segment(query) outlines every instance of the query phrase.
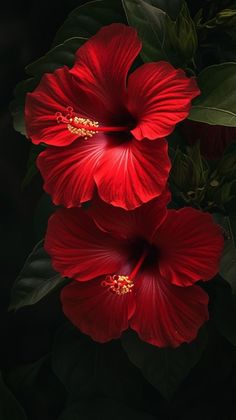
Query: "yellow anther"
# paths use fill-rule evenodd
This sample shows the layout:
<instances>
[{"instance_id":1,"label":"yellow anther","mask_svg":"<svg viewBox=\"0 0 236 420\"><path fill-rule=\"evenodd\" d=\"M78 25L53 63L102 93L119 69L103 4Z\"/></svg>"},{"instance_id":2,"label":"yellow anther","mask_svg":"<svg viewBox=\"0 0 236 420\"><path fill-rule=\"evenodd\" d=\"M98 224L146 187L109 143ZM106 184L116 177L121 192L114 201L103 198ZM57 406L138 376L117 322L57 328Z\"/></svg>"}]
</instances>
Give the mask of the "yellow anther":
<instances>
[{"instance_id":1,"label":"yellow anther","mask_svg":"<svg viewBox=\"0 0 236 420\"><path fill-rule=\"evenodd\" d=\"M93 121L88 118L84 118L76 116L74 112L72 107L67 107L66 110L67 111L66 115L64 115L60 112L56 112L55 116L58 123L63 123L67 124L67 128L71 133L75 134L79 137L82 137L86 139L89 138L93 137L98 131L95 129L99 127L99 123L97 121Z\"/></svg>"},{"instance_id":2,"label":"yellow anther","mask_svg":"<svg viewBox=\"0 0 236 420\"><path fill-rule=\"evenodd\" d=\"M118 295L123 295L132 292L132 290L134 286L133 280L128 276L122 275L108 275L105 280L100 283L104 287L109 287L110 291Z\"/></svg>"},{"instance_id":3,"label":"yellow anther","mask_svg":"<svg viewBox=\"0 0 236 420\"><path fill-rule=\"evenodd\" d=\"M94 129L99 126L97 122L87 119L79 117L74 117L72 120L70 117L70 123L67 124L67 126L68 130L74 134L78 135L78 137L84 137L85 139L93 137L93 135L99 132Z\"/></svg>"}]
</instances>

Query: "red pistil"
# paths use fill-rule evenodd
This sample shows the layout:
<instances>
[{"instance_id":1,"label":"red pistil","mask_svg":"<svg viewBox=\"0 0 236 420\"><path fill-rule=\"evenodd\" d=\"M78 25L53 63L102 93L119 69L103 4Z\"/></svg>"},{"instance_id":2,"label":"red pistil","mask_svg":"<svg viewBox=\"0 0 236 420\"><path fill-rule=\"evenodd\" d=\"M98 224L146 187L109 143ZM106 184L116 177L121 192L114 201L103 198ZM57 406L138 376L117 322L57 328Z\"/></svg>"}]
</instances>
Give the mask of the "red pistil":
<instances>
[{"instance_id":1,"label":"red pistil","mask_svg":"<svg viewBox=\"0 0 236 420\"><path fill-rule=\"evenodd\" d=\"M104 287L108 286L111 292L112 292L118 295L123 295L128 293L131 292L134 286L134 280L145 259L147 255L147 250L144 250L140 258L135 266L131 272L130 275L122 275L118 274L112 275L107 275L105 279L100 284Z\"/></svg>"},{"instance_id":2,"label":"red pistil","mask_svg":"<svg viewBox=\"0 0 236 420\"><path fill-rule=\"evenodd\" d=\"M142 254L140 258L135 266L129 276L129 278L133 280L136 276L144 261L148 253L148 251L149 250L145 249Z\"/></svg>"},{"instance_id":3,"label":"red pistil","mask_svg":"<svg viewBox=\"0 0 236 420\"><path fill-rule=\"evenodd\" d=\"M83 137L86 139L90 137L99 132L120 132L129 131L131 127L125 126L99 126L99 122L91 120L87 118L80 117L75 114L72 107L67 107L66 110L67 113L64 115L60 112L56 112L55 116L58 123L63 123L67 124L68 130L73 133L78 135L78 137Z\"/></svg>"}]
</instances>

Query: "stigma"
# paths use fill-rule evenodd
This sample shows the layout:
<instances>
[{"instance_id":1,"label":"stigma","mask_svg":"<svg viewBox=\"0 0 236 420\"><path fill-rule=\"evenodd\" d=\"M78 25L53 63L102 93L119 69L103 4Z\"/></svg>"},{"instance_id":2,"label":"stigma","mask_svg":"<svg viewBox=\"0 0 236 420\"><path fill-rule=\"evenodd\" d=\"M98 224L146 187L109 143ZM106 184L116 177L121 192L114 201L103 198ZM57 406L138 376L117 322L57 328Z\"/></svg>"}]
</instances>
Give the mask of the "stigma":
<instances>
[{"instance_id":1,"label":"stigma","mask_svg":"<svg viewBox=\"0 0 236 420\"><path fill-rule=\"evenodd\" d=\"M133 280L128 276L126 275L107 275L104 281L100 282L103 287L109 287L110 291L118 295L123 295L132 292L132 289L134 286Z\"/></svg>"},{"instance_id":2,"label":"stigma","mask_svg":"<svg viewBox=\"0 0 236 420\"><path fill-rule=\"evenodd\" d=\"M119 132L130 131L130 126L100 126L99 122L91 119L82 117L76 114L71 106L65 107L65 113L59 112L55 112L55 117L58 124L66 124L68 131L82 138L87 139L92 137L99 132L103 132L110 133Z\"/></svg>"},{"instance_id":3,"label":"stigma","mask_svg":"<svg viewBox=\"0 0 236 420\"><path fill-rule=\"evenodd\" d=\"M138 273L141 268L144 261L148 253L147 249L144 249L144 250L133 269L129 275L123 275L117 274L111 275L107 275L105 279L101 282L101 286L106 287L108 287L111 292L116 294L120 296L132 292L134 287L134 281Z\"/></svg>"},{"instance_id":4,"label":"stigma","mask_svg":"<svg viewBox=\"0 0 236 420\"><path fill-rule=\"evenodd\" d=\"M56 112L55 116L56 116L57 123L63 123L67 125L67 129L72 133L77 135L78 137L82 137L86 139L93 137L97 132L98 134L97 128L99 127L99 123L96 121L91 120L87 118L78 117L74 112L72 107L67 107L66 109L67 113L64 115L60 112Z\"/></svg>"}]
</instances>

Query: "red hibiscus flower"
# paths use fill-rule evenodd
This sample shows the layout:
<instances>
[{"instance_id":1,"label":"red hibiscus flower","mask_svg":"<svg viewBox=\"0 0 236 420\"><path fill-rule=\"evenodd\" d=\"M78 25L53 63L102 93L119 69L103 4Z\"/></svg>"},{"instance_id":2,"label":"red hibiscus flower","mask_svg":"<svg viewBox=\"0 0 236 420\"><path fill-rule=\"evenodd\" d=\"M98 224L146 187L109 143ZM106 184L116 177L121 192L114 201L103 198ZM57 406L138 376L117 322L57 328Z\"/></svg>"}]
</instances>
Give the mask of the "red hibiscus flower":
<instances>
[{"instance_id":1,"label":"red hibiscus flower","mask_svg":"<svg viewBox=\"0 0 236 420\"><path fill-rule=\"evenodd\" d=\"M52 258L54 268L62 274L75 280L62 290L61 297L64 312L74 325L97 341L104 342L119 337L123 331L130 327L137 332L141 339L159 347L168 346L176 347L182 343L193 341L200 327L208 318L208 297L201 287L195 284L198 280L210 280L218 271L219 260L223 246L223 238L219 228L210 215L191 208L184 208L180 210L167 210L164 206L168 198L166 194L159 199L155 199L130 212L110 206L99 200L86 212L81 208L67 209L60 209L50 218L45 243L45 248Z\"/></svg>"},{"instance_id":2,"label":"red hibiscus flower","mask_svg":"<svg viewBox=\"0 0 236 420\"><path fill-rule=\"evenodd\" d=\"M145 63L128 76L132 63L141 50L141 44L134 29L121 24L113 24L103 28L77 51L73 68L63 67L50 74L45 74L35 91L27 95L25 113L27 133L34 144L44 143L50 147L40 154L37 163L45 182L44 188L52 197L55 204L62 204L68 207L77 206L91 199L95 188L103 200L113 205L127 209L132 209L160 195L166 183L170 168L165 137L171 133L177 123L187 117L192 99L200 93L194 79L187 78L183 70L175 70L168 62Z\"/></svg>"},{"instance_id":3,"label":"red hibiscus flower","mask_svg":"<svg viewBox=\"0 0 236 420\"><path fill-rule=\"evenodd\" d=\"M230 127L215 125L211 125L204 123L187 120L182 124L182 131L185 137L187 142L191 145L195 144L198 141L200 141L200 148L202 155L208 159L215 159L219 158L223 155L224 151L229 144L236 140L236 127Z\"/></svg>"}]
</instances>

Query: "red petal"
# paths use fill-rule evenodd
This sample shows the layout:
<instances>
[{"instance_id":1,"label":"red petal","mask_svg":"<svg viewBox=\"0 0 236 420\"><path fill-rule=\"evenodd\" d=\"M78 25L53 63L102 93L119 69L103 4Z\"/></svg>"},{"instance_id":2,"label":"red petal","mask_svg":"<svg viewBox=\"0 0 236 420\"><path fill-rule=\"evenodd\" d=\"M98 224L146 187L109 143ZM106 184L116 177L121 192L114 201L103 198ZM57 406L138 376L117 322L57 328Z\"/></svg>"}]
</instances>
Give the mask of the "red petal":
<instances>
[{"instance_id":1,"label":"red petal","mask_svg":"<svg viewBox=\"0 0 236 420\"><path fill-rule=\"evenodd\" d=\"M163 139L157 142L151 142L147 140L140 142L133 139L119 144L114 141L101 159L97 168L94 178L98 188L98 193L103 200L110 204L130 210L135 208L161 194L165 188L170 168L170 161L168 155L166 141Z\"/></svg>"},{"instance_id":2,"label":"red petal","mask_svg":"<svg viewBox=\"0 0 236 420\"><path fill-rule=\"evenodd\" d=\"M90 280L98 276L108 274L112 274L121 267L128 258L128 254L125 243L123 241L113 238L107 234L99 230L92 220L83 210L84 209L61 209L51 216L49 220L45 241L45 249L52 258L53 266L62 275L82 281Z\"/></svg>"},{"instance_id":3,"label":"red petal","mask_svg":"<svg viewBox=\"0 0 236 420\"><path fill-rule=\"evenodd\" d=\"M215 276L219 270L219 262L223 247L224 240L219 226L215 224L211 215L191 208L184 208L177 211L173 210L169 210L166 218L163 224L159 229L156 236L155 242L158 247L160 252L159 261L159 270L162 276L178 286L189 286L200 280L208 280Z\"/></svg>"},{"instance_id":4,"label":"red petal","mask_svg":"<svg viewBox=\"0 0 236 420\"><path fill-rule=\"evenodd\" d=\"M134 315L130 322L131 328L135 330L142 340L159 347L176 347L185 342L191 342L196 336L201 325L208 320L208 296L200 287L195 285L191 287L183 288L175 286L163 279L152 271L144 273L146 274L136 282L136 310Z\"/></svg>"},{"instance_id":5,"label":"red petal","mask_svg":"<svg viewBox=\"0 0 236 420\"><path fill-rule=\"evenodd\" d=\"M151 140L164 137L170 134L174 129L176 124L187 117L191 106L191 100L200 93L194 78L187 78L183 70L180 69L176 70L168 62L159 62L157 63L146 63L133 72L128 79L128 108L130 112L137 121L137 125L131 132L138 141L146 137Z\"/></svg>"},{"instance_id":6,"label":"red petal","mask_svg":"<svg viewBox=\"0 0 236 420\"><path fill-rule=\"evenodd\" d=\"M94 198L91 206L89 207L88 212L100 229L113 235L120 238L127 239L141 237L145 238L150 242L153 234L161 224L167 215L167 210L166 206L170 199L170 192L166 189L162 195L141 206L134 210L129 211L109 205L103 201L98 197Z\"/></svg>"},{"instance_id":7,"label":"red petal","mask_svg":"<svg viewBox=\"0 0 236 420\"><path fill-rule=\"evenodd\" d=\"M90 38L77 52L75 65L71 70L71 74L73 74L80 90L80 95L81 101L86 109L94 110L97 119L104 124L108 122L112 124L120 122L121 115L124 111L124 98L127 74L134 60L141 50L141 43L138 38L136 31L132 28L122 24L114 24L104 27L98 31L96 35Z\"/></svg>"},{"instance_id":8,"label":"red petal","mask_svg":"<svg viewBox=\"0 0 236 420\"><path fill-rule=\"evenodd\" d=\"M55 117L56 112L60 112L64 115L68 106L76 106L78 99L76 92L76 86L70 73L68 68L65 66L57 70L52 74L45 74L42 78L38 86L33 93L28 93L26 98L25 113L25 118L27 134L34 144L44 143L55 146L65 146L73 142L78 136L72 133L67 129L67 125L62 123L57 123L56 116Z\"/></svg>"},{"instance_id":9,"label":"red petal","mask_svg":"<svg viewBox=\"0 0 236 420\"><path fill-rule=\"evenodd\" d=\"M63 310L65 314L75 326L79 328L82 332L89 335L95 340L99 342L105 342L114 339L119 338L122 332L128 328L129 320L134 313L135 307L133 292L120 296L113 294L108 288L100 286L103 279L99 278L89 282L83 283L73 282L64 288L61 293L61 299L63 306Z\"/></svg>"},{"instance_id":10,"label":"red petal","mask_svg":"<svg viewBox=\"0 0 236 420\"><path fill-rule=\"evenodd\" d=\"M51 195L52 199L55 204L62 204L67 207L74 207L78 206L83 202L89 201L92 197L95 186L94 179L94 173L100 158L104 152L106 145L106 137L102 135L97 135L92 138L87 140L83 139L78 140L68 147L64 148L49 148L41 153L37 160L37 164L44 179L44 190Z\"/></svg>"}]
</instances>

